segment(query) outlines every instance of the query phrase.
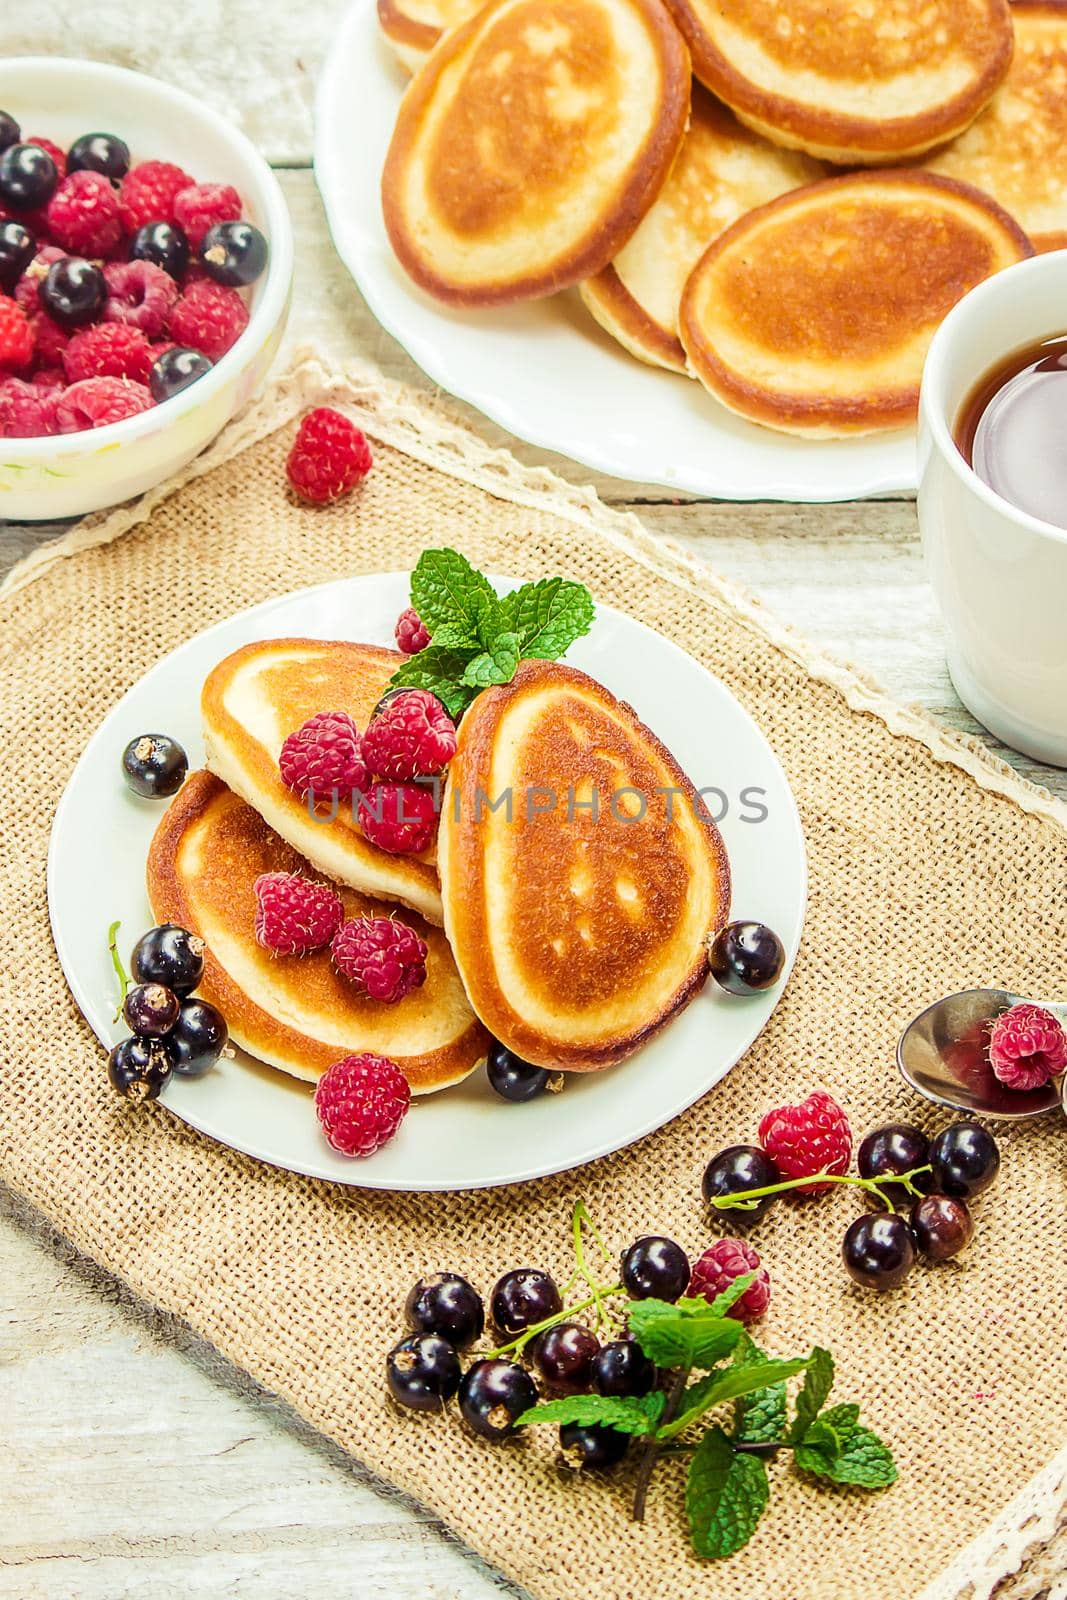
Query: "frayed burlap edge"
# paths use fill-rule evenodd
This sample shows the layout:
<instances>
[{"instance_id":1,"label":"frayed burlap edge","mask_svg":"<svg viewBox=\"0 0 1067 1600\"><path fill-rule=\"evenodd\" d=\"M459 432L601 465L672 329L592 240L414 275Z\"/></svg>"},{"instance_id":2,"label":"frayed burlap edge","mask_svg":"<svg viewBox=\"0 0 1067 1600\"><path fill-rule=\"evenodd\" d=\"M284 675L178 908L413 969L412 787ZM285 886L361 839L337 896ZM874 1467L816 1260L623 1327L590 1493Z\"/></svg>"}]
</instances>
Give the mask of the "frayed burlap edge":
<instances>
[{"instance_id":1,"label":"frayed burlap edge","mask_svg":"<svg viewBox=\"0 0 1067 1600\"><path fill-rule=\"evenodd\" d=\"M418 461L511 502L559 516L596 533L664 579L716 606L771 641L817 680L834 687L852 710L878 718L895 735L918 740L937 761L959 768L983 789L1012 800L1027 812L1067 827L1067 805L1039 786L1027 782L977 740L946 729L922 709L894 702L872 678L830 655L767 611L758 598L720 577L676 543L651 535L635 515L605 507L592 488L571 485L546 468L525 466L508 452L489 447L461 423L445 402L391 382L363 362L332 368L314 348L300 347L264 395L233 421L208 449L167 482L127 505L87 518L17 563L0 586L1 603L73 555L114 541L147 521L157 507L182 487L244 451L311 406L327 404L341 408L374 437ZM1067 1584L1058 1555L1067 1543L1067 1447L1025 1485L996 1518L915 1600L992 1600L998 1590L1006 1600L1067 1600ZM1031 1569L1038 1588L1025 1581Z\"/></svg>"}]
</instances>

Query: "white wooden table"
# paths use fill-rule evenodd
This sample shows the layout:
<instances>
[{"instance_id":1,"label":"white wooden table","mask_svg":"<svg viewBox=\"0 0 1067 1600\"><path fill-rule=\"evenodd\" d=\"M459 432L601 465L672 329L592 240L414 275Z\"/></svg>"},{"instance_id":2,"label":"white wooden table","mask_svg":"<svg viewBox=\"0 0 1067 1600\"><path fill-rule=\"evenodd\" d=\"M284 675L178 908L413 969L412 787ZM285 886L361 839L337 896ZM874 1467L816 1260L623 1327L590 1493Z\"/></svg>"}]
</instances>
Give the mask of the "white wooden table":
<instances>
[{"instance_id":1,"label":"white wooden table","mask_svg":"<svg viewBox=\"0 0 1067 1600\"><path fill-rule=\"evenodd\" d=\"M514 1591L419 1510L389 1492L181 1326L138 1303L125 1288L71 1250L13 1196L0 1192L0 1593L7 1600L122 1600L133 1596L345 1600L477 1600ZM191 71L221 108L240 116L279 166L297 239L297 283L291 337L315 339L340 357L358 354L397 378L426 386L416 367L374 323L332 251L309 164L309 86L341 0L192 0L174 13L128 0L70 6L49 0L0 23L0 54L45 49L100 56L174 76L188 88ZM742 506L670 499L663 490L592 478L604 500L634 507L651 528L680 540L724 573L759 593L780 615L878 678L898 698L923 704L952 726L979 733L953 695L944 666L939 625L919 557L913 504L904 499L832 507ZM49 533L0 523L0 573ZM517 444L472 415L485 435L584 484L589 472ZM1007 754L1014 765L1067 799L1067 776Z\"/></svg>"}]
</instances>

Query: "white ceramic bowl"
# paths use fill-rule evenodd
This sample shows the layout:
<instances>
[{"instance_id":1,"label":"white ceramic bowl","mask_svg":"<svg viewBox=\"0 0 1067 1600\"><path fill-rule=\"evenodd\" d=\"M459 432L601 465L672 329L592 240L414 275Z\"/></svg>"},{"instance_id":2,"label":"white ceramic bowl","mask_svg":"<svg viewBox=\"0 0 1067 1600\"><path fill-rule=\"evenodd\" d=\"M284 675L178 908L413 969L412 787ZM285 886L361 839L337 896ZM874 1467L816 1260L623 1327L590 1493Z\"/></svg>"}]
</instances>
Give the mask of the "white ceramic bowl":
<instances>
[{"instance_id":1,"label":"white ceramic bowl","mask_svg":"<svg viewBox=\"0 0 1067 1600\"><path fill-rule=\"evenodd\" d=\"M1018 350L1067 333L1067 250L1038 256L1012 266L980 284L952 309L933 339L924 367L920 403L919 480L918 512L925 556L948 634L948 666L959 697L978 720L1010 746L1038 760L1067 768L1067 530L1043 521L1009 504L974 473L956 446L954 434L963 406L982 377Z\"/></svg>"},{"instance_id":2,"label":"white ceramic bowl","mask_svg":"<svg viewBox=\"0 0 1067 1600\"><path fill-rule=\"evenodd\" d=\"M265 233L270 249L268 268L251 290L249 326L213 370L174 399L120 423L80 433L25 440L0 439L0 519L35 521L76 516L129 499L161 482L200 452L261 385L280 343L289 308L293 268L292 230L286 205L275 176L245 136L195 98L158 80L117 67L85 61L29 57L0 59L0 105L19 121L24 135L49 137L65 148L81 133L104 130L127 141L133 161L159 159L177 162L197 181L231 183L243 197L244 215Z\"/></svg>"}]
</instances>

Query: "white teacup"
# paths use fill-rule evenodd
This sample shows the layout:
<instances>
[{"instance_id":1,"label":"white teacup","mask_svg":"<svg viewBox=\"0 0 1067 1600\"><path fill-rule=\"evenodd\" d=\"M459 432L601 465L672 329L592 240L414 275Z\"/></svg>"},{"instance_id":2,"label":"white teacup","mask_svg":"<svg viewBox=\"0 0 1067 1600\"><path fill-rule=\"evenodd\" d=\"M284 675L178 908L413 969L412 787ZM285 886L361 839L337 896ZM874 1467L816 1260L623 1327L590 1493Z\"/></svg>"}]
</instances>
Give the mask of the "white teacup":
<instances>
[{"instance_id":1,"label":"white teacup","mask_svg":"<svg viewBox=\"0 0 1067 1600\"><path fill-rule=\"evenodd\" d=\"M979 479L956 446L955 436L961 412L980 380L1018 350L1067 333L1067 250L1024 260L978 285L955 306L934 336L925 364L920 402L918 515L928 569L948 633L947 662L958 695L975 717L1008 745L1040 761L1067 768L1067 531L1017 509ZM1067 418L1064 414L1064 446L1067 450Z\"/></svg>"}]
</instances>

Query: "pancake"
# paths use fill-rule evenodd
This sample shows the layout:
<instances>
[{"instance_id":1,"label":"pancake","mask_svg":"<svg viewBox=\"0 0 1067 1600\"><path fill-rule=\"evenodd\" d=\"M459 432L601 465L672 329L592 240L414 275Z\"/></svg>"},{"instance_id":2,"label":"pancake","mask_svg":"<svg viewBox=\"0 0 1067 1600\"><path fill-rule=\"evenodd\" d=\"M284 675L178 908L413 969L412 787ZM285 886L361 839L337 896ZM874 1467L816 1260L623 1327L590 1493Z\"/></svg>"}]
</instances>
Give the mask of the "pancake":
<instances>
[{"instance_id":1,"label":"pancake","mask_svg":"<svg viewBox=\"0 0 1067 1600\"><path fill-rule=\"evenodd\" d=\"M1012 48L1011 9L1006 0L894 0L859 6L852 0L793 0L785 7L776 0L667 0L690 47L695 75L752 127L774 141L841 164L878 164L909 159L964 130L988 101L1008 70Z\"/></svg>"},{"instance_id":2,"label":"pancake","mask_svg":"<svg viewBox=\"0 0 1067 1600\"><path fill-rule=\"evenodd\" d=\"M788 432L829 438L905 426L915 416L923 360L933 334L948 311L971 287L1001 268L1034 253L1024 233L1009 216L978 190L920 171L898 170L837 177L787 195L742 218L709 247L689 278L681 301L681 336L693 372L725 406L748 419Z\"/></svg>"},{"instance_id":3,"label":"pancake","mask_svg":"<svg viewBox=\"0 0 1067 1600\"><path fill-rule=\"evenodd\" d=\"M741 215L791 189L820 179L827 169L805 155L780 149L748 130L704 90L694 84L691 123L669 179L630 241L607 267L578 287L581 298L597 321L638 359L685 374L686 355L678 337L678 310L686 279L709 242Z\"/></svg>"},{"instance_id":4,"label":"pancake","mask_svg":"<svg viewBox=\"0 0 1067 1600\"><path fill-rule=\"evenodd\" d=\"M465 21L479 9L481 0L377 0L378 19L381 31L401 63L413 74L419 70L443 33Z\"/></svg>"},{"instance_id":5,"label":"pancake","mask_svg":"<svg viewBox=\"0 0 1067 1600\"><path fill-rule=\"evenodd\" d=\"M447 35L405 92L382 175L383 215L392 246L408 275L435 298L457 305L478 306L518 301L551 293L600 271L630 237L662 186L679 148L688 116L691 81L686 47L660 0L493 0L473 18Z\"/></svg>"},{"instance_id":6,"label":"pancake","mask_svg":"<svg viewBox=\"0 0 1067 1600\"><path fill-rule=\"evenodd\" d=\"M472 1006L490 1031L520 1057L551 1069L595 1071L631 1054L696 996L707 976L705 941L729 916L729 868L721 837L673 757L627 706L584 673L561 664L526 660L510 683L479 694L460 725L458 751L449 767L439 846L446 931ZM587 809L596 796L598 815Z\"/></svg>"},{"instance_id":7,"label":"pancake","mask_svg":"<svg viewBox=\"0 0 1067 1600\"><path fill-rule=\"evenodd\" d=\"M367 841L354 823L351 803L328 806L312 816L305 801L282 784L277 762L284 738L320 711L345 711L363 730L390 677L406 658L393 650L355 643L285 638L249 644L221 661L204 683L201 702L208 767L263 816L270 826L320 872L367 895L400 901L439 925L442 915L437 875L432 856L390 855Z\"/></svg>"},{"instance_id":8,"label":"pancake","mask_svg":"<svg viewBox=\"0 0 1067 1600\"><path fill-rule=\"evenodd\" d=\"M274 833L254 810L205 770L189 775L157 829L148 855L147 890L156 921L172 921L199 934L206 941L205 974L197 991L224 1012L232 1038L247 1052L294 1076L314 1083L335 1060L367 1049L394 1060L418 1095L461 1081L484 1058L488 1042L467 1001L443 933L408 911L400 915L427 942L427 982L392 1006L364 997L334 969L328 949L302 957L271 954L256 943L254 882L259 873L279 871L314 876L308 863ZM347 889L339 890L348 917L383 915L382 904Z\"/></svg>"},{"instance_id":9,"label":"pancake","mask_svg":"<svg viewBox=\"0 0 1067 1600\"><path fill-rule=\"evenodd\" d=\"M972 183L987 192L1018 220L1039 252L1067 247L1067 19L1067 4L1048 0L1044 3L1019 0L1012 7L1016 49L1008 76L979 118L952 144L925 163L928 170Z\"/></svg>"}]
</instances>

